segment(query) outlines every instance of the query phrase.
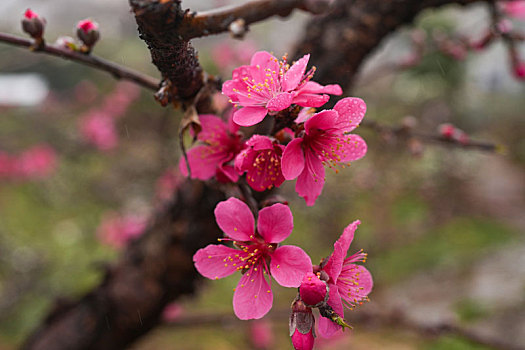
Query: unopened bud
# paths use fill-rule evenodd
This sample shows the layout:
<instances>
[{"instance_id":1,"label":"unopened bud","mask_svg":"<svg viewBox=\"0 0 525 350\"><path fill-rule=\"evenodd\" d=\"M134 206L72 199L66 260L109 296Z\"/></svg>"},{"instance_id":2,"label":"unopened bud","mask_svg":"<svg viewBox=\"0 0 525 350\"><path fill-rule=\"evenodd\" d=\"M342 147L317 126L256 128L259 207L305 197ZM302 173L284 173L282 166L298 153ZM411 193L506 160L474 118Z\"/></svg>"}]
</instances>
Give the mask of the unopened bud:
<instances>
[{"instance_id":1,"label":"unopened bud","mask_svg":"<svg viewBox=\"0 0 525 350\"><path fill-rule=\"evenodd\" d=\"M299 288L299 292L301 299L307 306L312 307L318 307L322 303L326 303L328 298L328 286L326 282L320 280L317 275L308 272L305 276Z\"/></svg>"},{"instance_id":2,"label":"unopened bud","mask_svg":"<svg viewBox=\"0 0 525 350\"><path fill-rule=\"evenodd\" d=\"M46 23L46 20L30 9L27 9L22 20L22 27L23 31L30 35L34 39L40 42L42 39L43 34Z\"/></svg>"},{"instance_id":3,"label":"unopened bud","mask_svg":"<svg viewBox=\"0 0 525 350\"><path fill-rule=\"evenodd\" d=\"M313 349L315 334L314 328L315 320L311 308L307 307L300 299L296 299L292 305L292 311L290 315L289 325L290 335L295 350L309 350Z\"/></svg>"},{"instance_id":4,"label":"unopened bud","mask_svg":"<svg viewBox=\"0 0 525 350\"><path fill-rule=\"evenodd\" d=\"M77 31L76 30L77 37L83 42L84 46L82 50L87 53L89 53L94 45L99 40L100 36L98 23L95 22L89 19L86 19L79 22L76 27Z\"/></svg>"},{"instance_id":5,"label":"unopened bud","mask_svg":"<svg viewBox=\"0 0 525 350\"><path fill-rule=\"evenodd\" d=\"M439 133L443 138L450 139L453 137L455 131L455 127L451 124L447 123L443 124L442 124L438 127Z\"/></svg>"}]
</instances>

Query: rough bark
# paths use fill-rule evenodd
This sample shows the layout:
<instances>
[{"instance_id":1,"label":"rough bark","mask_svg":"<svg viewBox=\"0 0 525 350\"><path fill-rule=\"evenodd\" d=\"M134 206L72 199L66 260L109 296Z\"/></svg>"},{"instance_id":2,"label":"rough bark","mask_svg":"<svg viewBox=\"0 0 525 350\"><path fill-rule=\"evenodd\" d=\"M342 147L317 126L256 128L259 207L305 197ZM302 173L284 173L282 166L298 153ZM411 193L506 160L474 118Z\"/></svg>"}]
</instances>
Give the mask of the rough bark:
<instances>
[{"instance_id":1,"label":"rough bark","mask_svg":"<svg viewBox=\"0 0 525 350\"><path fill-rule=\"evenodd\" d=\"M183 39L179 31L186 12L182 10L180 1L164 0L129 0L133 12L138 26L139 35L147 44L154 64L162 74L164 79L168 79L172 86L171 94L182 99L189 99L195 96L204 85L203 72L194 49L189 41Z\"/></svg>"},{"instance_id":2,"label":"rough bark","mask_svg":"<svg viewBox=\"0 0 525 350\"><path fill-rule=\"evenodd\" d=\"M314 80L324 84L330 84L337 83L344 87L349 88L364 59L390 34L402 26L411 23L420 12L425 9L453 3L463 5L481 1L478 0L352 0L339 0L333 11L325 15L314 18L306 25L304 36L296 48L295 60L307 53L311 53L310 64L317 66Z\"/></svg>"}]
</instances>

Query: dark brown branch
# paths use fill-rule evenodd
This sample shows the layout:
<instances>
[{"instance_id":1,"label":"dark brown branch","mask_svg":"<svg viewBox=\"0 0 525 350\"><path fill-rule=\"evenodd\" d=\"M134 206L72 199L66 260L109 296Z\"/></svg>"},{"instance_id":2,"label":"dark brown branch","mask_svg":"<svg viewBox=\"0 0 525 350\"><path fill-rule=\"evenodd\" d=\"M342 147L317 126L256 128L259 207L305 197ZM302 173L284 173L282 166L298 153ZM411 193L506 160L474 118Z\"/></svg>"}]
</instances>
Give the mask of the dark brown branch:
<instances>
[{"instance_id":1,"label":"dark brown branch","mask_svg":"<svg viewBox=\"0 0 525 350\"><path fill-rule=\"evenodd\" d=\"M168 101L174 101L175 99L192 100L204 85L204 74L196 53L191 44L180 35L178 30L186 14L181 8L180 0L128 0L135 16L140 36L146 43L150 51L153 63L161 73L164 79L169 81L169 92Z\"/></svg>"},{"instance_id":2,"label":"dark brown branch","mask_svg":"<svg viewBox=\"0 0 525 350\"><path fill-rule=\"evenodd\" d=\"M129 80L145 88L156 91L159 86L159 81L151 77L115 63L93 55L89 55L68 49L46 44L40 49L34 52L44 53L50 55L59 57L86 65L99 70L104 71L109 73L118 79ZM34 43L34 41L6 33L0 33L0 42L2 42L16 46L30 48Z\"/></svg>"},{"instance_id":3,"label":"dark brown branch","mask_svg":"<svg viewBox=\"0 0 525 350\"><path fill-rule=\"evenodd\" d=\"M175 200L158 213L143 236L129 246L116 265L108 267L103 282L82 298L74 303L57 305L55 309L25 343L22 349L43 350L90 349L105 350L122 349L160 323L162 310L170 301L183 295L193 294L200 277L193 265L192 256L200 248L216 240L220 233L213 216L213 210L218 202L224 199L224 193L197 181L186 181L175 194Z\"/></svg>"},{"instance_id":4,"label":"dark brown branch","mask_svg":"<svg viewBox=\"0 0 525 350\"><path fill-rule=\"evenodd\" d=\"M449 4L457 4L464 5L480 1L481 0L399 0L395 1L373 0L338 0L334 10L325 16L312 19L306 26L306 30L301 41L296 48L295 60L307 53L311 53L311 63L317 66L315 80L323 84L339 83L344 88L350 86L365 57L378 47L383 40L391 33L403 25L410 24L423 9Z\"/></svg>"},{"instance_id":5,"label":"dark brown branch","mask_svg":"<svg viewBox=\"0 0 525 350\"><path fill-rule=\"evenodd\" d=\"M256 1L250 1L244 4L226 7L203 12L188 14L184 19L179 31L182 38L186 40L229 31L231 23L242 19L245 26L276 16L286 17L295 9L300 9L316 14L321 13L328 9L328 1L322 0L258 0Z\"/></svg>"}]
</instances>

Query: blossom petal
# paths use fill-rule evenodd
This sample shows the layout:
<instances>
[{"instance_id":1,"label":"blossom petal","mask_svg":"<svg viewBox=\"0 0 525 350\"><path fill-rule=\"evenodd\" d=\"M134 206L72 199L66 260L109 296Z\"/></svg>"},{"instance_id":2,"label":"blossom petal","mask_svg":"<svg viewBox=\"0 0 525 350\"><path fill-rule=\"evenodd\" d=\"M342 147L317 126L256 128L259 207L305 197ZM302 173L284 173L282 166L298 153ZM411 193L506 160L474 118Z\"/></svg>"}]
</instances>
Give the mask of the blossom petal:
<instances>
[{"instance_id":1,"label":"blossom petal","mask_svg":"<svg viewBox=\"0 0 525 350\"><path fill-rule=\"evenodd\" d=\"M227 132L228 127L226 123L220 118L214 115L206 114L208 115L199 115L199 120L201 124L202 129L200 133L198 134L197 139L207 142L214 140L219 141L223 139L228 137Z\"/></svg>"},{"instance_id":2,"label":"blossom petal","mask_svg":"<svg viewBox=\"0 0 525 350\"><path fill-rule=\"evenodd\" d=\"M334 108L339 114L338 122L340 128L345 132L349 132L357 127L364 117L367 109L366 103L360 98L349 97L338 101Z\"/></svg>"},{"instance_id":3,"label":"blossom petal","mask_svg":"<svg viewBox=\"0 0 525 350\"><path fill-rule=\"evenodd\" d=\"M257 224L258 231L267 243L279 243L286 239L291 233L293 229L293 217L290 208L286 205L278 203L265 208L259 211L258 223Z\"/></svg>"},{"instance_id":4,"label":"blossom petal","mask_svg":"<svg viewBox=\"0 0 525 350\"><path fill-rule=\"evenodd\" d=\"M329 338L333 336L343 328L329 319L324 317L319 317L319 323L318 330L320 335L325 338ZM329 298L328 303L339 316L344 317L344 311L342 302L336 285L332 284L329 284L330 291L329 292Z\"/></svg>"},{"instance_id":5,"label":"blossom petal","mask_svg":"<svg viewBox=\"0 0 525 350\"><path fill-rule=\"evenodd\" d=\"M362 300L371 292L373 286L373 282L371 274L364 266L355 264L344 264L343 268L336 283L340 294L341 298L351 305L353 305Z\"/></svg>"},{"instance_id":6,"label":"blossom petal","mask_svg":"<svg viewBox=\"0 0 525 350\"><path fill-rule=\"evenodd\" d=\"M359 135L351 134L345 136L346 143L344 143L344 152L341 153L342 157L341 162L347 162L357 160L365 156L367 151L367 144Z\"/></svg>"},{"instance_id":7,"label":"blossom petal","mask_svg":"<svg viewBox=\"0 0 525 350\"><path fill-rule=\"evenodd\" d=\"M263 107L252 107L244 107L234 112L233 121L237 124L241 126L251 126L257 124L263 120L267 113L267 109Z\"/></svg>"},{"instance_id":8,"label":"blossom petal","mask_svg":"<svg viewBox=\"0 0 525 350\"><path fill-rule=\"evenodd\" d=\"M286 147L283 154L281 162L282 172L285 179L290 180L295 178L299 176L303 171L305 164L305 158L302 147L303 138L296 138L289 143Z\"/></svg>"},{"instance_id":9,"label":"blossom petal","mask_svg":"<svg viewBox=\"0 0 525 350\"><path fill-rule=\"evenodd\" d=\"M198 250L193 257L194 264L198 272L205 277L211 279L219 279L230 275L238 270L238 266L242 266L242 262L238 256L248 255L242 251L221 245L209 245L206 247Z\"/></svg>"},{"instance_id":10,"label":"blossom petal","mask_svg":"<svg viewBox=\"0 0 525 350\"><path fill-rule=\"evenodd\" d=\"M229 183L231 182L236 183L238 180L240 176L234 167L235 166L222 164L217 167L216 172L216 177L219 182L224 183Z\"/></svg>"},{"instance_id":11,"label":"blossom petal","mask_svg":"<svg viewBox=\"0 0 525 350\"><path fill-rule=\"evenodd\" d=\"M235 314L238 318L243 320L252 319L260 319L271 309L273 301L273 294L270 286L260 265L258 264L243 275L238 284L233 297L233 306Z\"/></svg>"},{"instance_id":12,"label":"blossom petal","mask_svg":"<svg viewBox=\"0 0 525 350\"><path fill-rule=\"evenodd\" d=\"M207 180L211 178L215 175L217 166L225 160L226 154L219 152L213 152L213 149L209 146L203 145L199 145L188 150L187 155L190 166L191 173L191 177L202 180ZM188 172L185 159L182 156L179 163L179 170L184 176L188 176Z\"/></svg>"},{"instance_id":13,"label":"blossom petal","mask_svg":"<svg viewBox=\"0 0 525 350\"><path fill-rule=\"evenodd\" d=\"M294 94L289 92L284 92L277 95L268 101L266 105L266 108L271 111L280 111L287 108L291 105L294 98Z\"/></svg>"},{"instance_id":14,"label":"blossom petal","mask_svg":"<svg viewBox=\"0 0 525 350\"><path fill-rule=\"evenodd\" d=\"M325 94L321 95L313 94L300 94L293 98L292 104L293 103L303 107L320 107L325 104L329 100L329 96Z\"/></svg>"},{"instance_id":15,"label":"blossom petal","mask_svg":"<svg viewBox=\"0 0 525 350\"><path fill-rule=\"evenodd\" d=\"M310 258L301 248L294 246L282 246L277 248L272 255L270 265L271 276L282 286L287 287L298 287L301 283L304 277L308 272L312 272L312 263Z\"/></svg>"},{"instance_id":16,"label":"blossom petal","mask_svg":"<svg viewBox=\"0 0 525 350\"><path fill-rule=\"evenodd\" d=\"M236 198L232 197L225 201L219 202L214 211L217 223L221 230L232 239L240 241L249 241L253 239L254 229L255 224L253 215L247 204Z\"/></svg>"},{"instance_id":17,"label":"blossom petal","mask_svg":"<svg viewBox=\"0 0 525 350\"><path fill-rule=\"evenodd\" d=\"M282 91L291 91L297 88L303 77L305 73L306 69L310 56L311 55L307 54L293 64L290 68L284 75L282 81Z\"/></svg>"},{"instance_id":18,"label":"blossom petal","mask_svg":"<svg viewBox=\"0 0 525 350\"><path fill-rule=\"evenodd\" d=\"M279 66L278 61L275 57L266 51L258 51L252 56L250 64L251 66L255 66L259 65L263 70L267 68L271 69L273 71L277 71L279 70Z\"/></svg>"},{"instance_id":19,"label":"blossom petal","mask_svg":"<svg viewBox=\"0 0 525 350\"><path fill-rule=\"evenodd\" d=\"M334 284L336 282L340 273L349 248L354 236L355 231L360 223L360 221L356 220L347 226L338 240L334 244L334 251L326 264L323 269L330 277Z\"/></svg>"},{"instance_id":20,"label":"blossom petal","mask_svg":"<svg viewBox=\"0 0 525 350\"><path fill-rule=\"evenodd\" d=\"M311 152L307 152L305 155L305 166L303 172L299 176L296 183L296 192L305 199L307 206L313 206L317 198L321 194L325 179L325 170L321 161Z\"/></svg>"},{"instance_id":21,"label":"blossom petal","mask_svg":"<svg viewBox=\"0 0 525 350\"><path fill-rule=\"evenodd\" d=\"M246 143L247 146L249 146L253 147L253 150L258 151L268 149L273 149L273 144L272 140L268 137L263 135L258 135L256 134L251 137Z\"/></svg>"},{"instance_id":22,"label":"blossom petal","mask_svg":"<svg viewBox=\"0 0 525 350\"><path fill-rule=\"evenodd\" d=\"M315 114L304 123L306 134L310 135L318 130L325 130L330 129L335 127L337 121L338 115L337 111L331 110L324 110Z\"/></svg>"},{"instance_id":23,"label":"blossom petal","mask_svg":"<svg viewBox=\"0 0 525 350\"><path fill-rule=\"evenodd\" d=\"M308 81L298 90L299 94L324 94L341 95L342 91L341 87L337 84L333 84L324 86L316 82L312 81Z\"/></svg>"}]
</instances>

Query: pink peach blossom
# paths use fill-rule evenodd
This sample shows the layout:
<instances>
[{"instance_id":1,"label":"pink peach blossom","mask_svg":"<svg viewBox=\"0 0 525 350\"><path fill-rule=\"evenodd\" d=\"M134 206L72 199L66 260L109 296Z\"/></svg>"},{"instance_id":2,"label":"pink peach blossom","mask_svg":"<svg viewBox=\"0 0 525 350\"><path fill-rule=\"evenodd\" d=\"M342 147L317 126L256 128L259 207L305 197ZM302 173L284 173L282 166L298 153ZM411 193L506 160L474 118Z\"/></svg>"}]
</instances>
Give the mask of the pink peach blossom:
<instances>
[{"instance_id":1,"label":"pink peach blossom","mask_svg":"<svg viewBox=\"0 0 525 350\"><path fill-rule=\"evenodd\" d=\"M86 115L86 116L80 119L79 124L81 134L87 142L93 145L101 151L108 151L115 148L118 143L118 135L115 126L115 121L107 114L96 111Z\"/></svg>"},{"instance_id":2,"label":"pink peach blossom","mask_svg":"<svg viewBox=\"0 0 525 350\"><path fill-rule=\"evenodd\" d=\"M210 245L198 251L193 258L197 270L203 276L212 279L219 279L230 275L237 271L244 272L235 290L233 300L233 306L236 316L241 319L258 319L263 317L271 308L273 301L273 295L267 276L271 276L281 285L285 287L298 287L306 273L312 270L311 259L301 248L294 246L279 246L279 244L289 236L293 228L293 219L292 214L288 206L278 203L260 210L258 216L257 231L254 230L255 222L253 214L245 203L235 198L231 198L218 204L215 210L215 215L218 225L228 237L239 250L222 245Z\"/></svg>"},{"instance_id":3,"label":"pink peach blossom","mask_svg":"<svg viewBox=\"0 0 525 350\"><path fill-rule=\"evenodd\" d=\"M360 98L344 98L337 103L333 110L325 110L310 117L304 124L305 134L293 140L286 146L282 159L282 171L285 179L289 180L297 178L296 192L305 199L307 205L312 206L320 194L324 185L325 173L324 165L334 168L338 165L346 166L350 162L361 158L366 154L367 146L364 140L359 135L347 134L358 126L366 112L366 104Z\"/></svg>"},{"instance_id":4,"label":"pink peach blossom","mask_svg":"<svg viewBox=\"0 0 525 350\"><path fill-rule=\"evenodd\" d=\"M247 147L235 158L235 168L241 174L247 171L247 182L255 191L263 191L274 187L278 187L285 181L281 169L281 159L284 147L266 136L258 135L253 135L246 143Z\"/></svg>"},{"instance_id":5,"label":"pink peach blossom","mask_svg":"<svg viewBox=\"0 0 525 350\"><path fill-rule=\"evenodd\" d=\"M510 17L516 18L519 19L525 19L525 1L521 0L517 0L519 1L513 1L501 2L502 8L503 6L503 11Z\"/></svg>"},{"instance_id":6,"label":"pink peach blossom","mask_svg":"<svg viewBox=\"0 0 525 350\"><path fill-rule=\"evenodd\" d=\"M175 302L171 302L171 303L167 305L164 309L162 313L162 318L164 322L173 322L177 320L184 314L184 310L182 306L179 303Z\"/></svg>"},{"instance_id":7,"label":"pink peach blossom","mask_svg":"<svg viewBox=\"0 0 525 350\"><path fill-rule=\"evenodd\" d=\"M339 85L331 85L323 86L310 80L313 76L314 68L306 73L306 67L310 56L306 55L289 67L284 56L283 61L279 61L272 55L265 51L259 51L254 54L249 65L239 67L233 71L232 80L226 81L223 85L222 93L230 97L230 102L237 106L242 108L234 112L233 121L242 126L249 126L254 125L262 121L268 112L276 112L287 108L292 104L297 104L304 107L320 107L329 100L328 94L341 95L342 91Z\"/></svg>"},{"instance_id":8,"label":"pink peach blossom","mask_svg":"<svg viewBox=\"0 0 525 350\"><path fill-rule=\"evenodd\" d=\"M18 156L13 165L15 175L22 178L37 179L48 177L56 168L57 164L57 156L55 150L49 146L44 144L42 145L38 145L26 150Z\"/></svg>"},{"instance_id":9,"label":"pink peach blossom","mask_svg":"<svg viewBox=\"0 0 525 350\"><path fill-rule=\"evenodd\" d=\"M13 172L15 161L8 153L1 151L0 152L0 179L5 178L10 178L13 174Z\"/></svg>"},{"instance_id":10,"label":"pink peach blossom","mask_svg":"<svg viewBox=\"0 0 525 350\"><path fill-rule=\"evenodd\" d=\"M123 248L125 246L132 240L140 236L144 231L147 222L145 218L138 216L129 214L124 216L113 213L109 213L104 216L100 225L97 230L97 236L102 243L117 249Z\"/></svg>"},{"instance_id":11,"label":"pink peach blossom","mask_svg":"<svg viewBox=\"0 0 525 350\"><path fill-rule=\"evenodd\" d=\"M366 259L366 254L360 251L346 258L347 253L354 236L355 231L360 222L357 220L346 227L341 236L334 245L334 251L325 264L321 264L321 275L326 272L329 289L329 295L328 304L339 316L344 317L344 307L352 309L357 305L368 299L367 296L371 291L373 286L373 281L371 275L368 270L361 265L354 264L357 262L364 262ZM329 319L324 317L320 317L318 330L321 336L327 338L332 336L343 328Z\"/></svg>"},{"instance_id":12,"label":"pink peach blossom","mask_svg":"<svg viewBox=\"0 0 525 350\"><path fill-rule=\"evenodd\" d=\"M238 132L238 126L230 120L229 125L220 118L214 115L200 115L199 117L202 129L197 138L199 144L188 151L187 155L191 171L191 177L202 180L208 180L215 175L219 181L224 182L230 181L235 182L240 178L233 166L229 164L237 155L243 147L242 137ZM182 156L179 165L179 170L184 176L188 176L188 171L185 159Z\"/></svg>"},{"instance_id":13,"label":"pink peach blossom","mask_svg":"<svg viewBox=\"0 0 525 350\"><path fill-rule=\"evenodd\" d=\"M255 348L260 350L267 349L272 349L274 345L275 341L271 323L264 319L259 320L255 320L250 322L250 336L251 342Z\"/></svg>"},{"instance_id":14,"label":"pink peach blossom","mask_svg":"<svg viewBox=\"0 0 525 350\"><path fill-rule=\"evenodd\" d=\"M156 186L156 197L162 201L170 200L173 196L175 189L177 189L182 182L183 179L180 173L177 169L173 168L174 169L168 169L161 175L157 181Z\"/></svg>"}]
</instances>

